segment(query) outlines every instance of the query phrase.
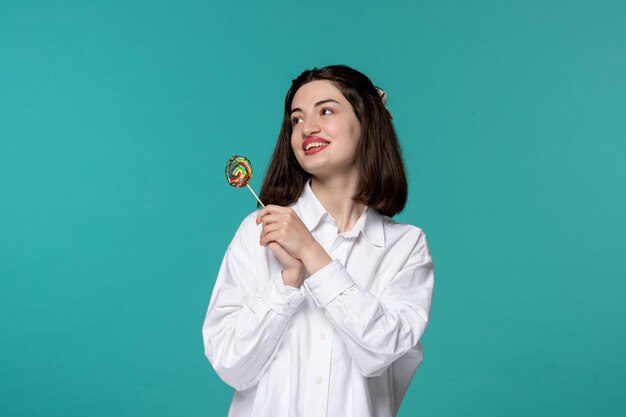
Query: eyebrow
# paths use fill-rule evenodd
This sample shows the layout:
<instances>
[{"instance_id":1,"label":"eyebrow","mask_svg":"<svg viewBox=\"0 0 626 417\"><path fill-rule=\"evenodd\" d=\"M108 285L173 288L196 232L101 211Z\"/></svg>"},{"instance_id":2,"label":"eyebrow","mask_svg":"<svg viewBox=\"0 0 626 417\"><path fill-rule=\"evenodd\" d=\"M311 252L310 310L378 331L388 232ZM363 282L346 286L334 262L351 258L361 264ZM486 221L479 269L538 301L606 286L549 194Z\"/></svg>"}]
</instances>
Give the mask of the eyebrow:
<instances>
[{"instance_id":1,"label":"eyebrow","mask_svg":"<svg viewBox=\"0 0 626 417\"><path fill-rule=\"evenodd\" d=\"M333 99L324 99L326 100L317 101L319 102L315 103L314 107L317 107L326 103L332 102L335 103L340 104L339 102ZM290 113L291 114L297 111L302 111L302 109L300 108L295 108L291 110Z\"/></svg>"}]
</instances>

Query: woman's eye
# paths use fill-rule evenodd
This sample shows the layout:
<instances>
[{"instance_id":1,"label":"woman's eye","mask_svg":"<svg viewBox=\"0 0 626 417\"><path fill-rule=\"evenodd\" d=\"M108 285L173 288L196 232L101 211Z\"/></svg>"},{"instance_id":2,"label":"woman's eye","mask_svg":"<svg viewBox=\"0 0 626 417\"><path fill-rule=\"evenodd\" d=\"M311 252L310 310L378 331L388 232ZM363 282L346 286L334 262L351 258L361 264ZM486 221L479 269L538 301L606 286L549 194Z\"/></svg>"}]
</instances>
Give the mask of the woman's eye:
<instances>
[{"instance_id":1,"label":"woman's eye","mask_svg":"<svg viewBox=\"0 0 626 417\"><path fill-rule=\"evenodd\" d=\"M332 114L334 113L332 109L328 108L324 108L322 111L322 114L325 115Z\"/></svg>"},{"instance_id":2,"label":"woman's eye","mask_svg":"<svg viewBox=\"0 0 626 417\"><path fill-rule=\"evenodd\" d=\"M294 125L298 124L302 122L302 118L298 117L294 117L293 119L292 117L292 124Z\"/></svg>"}]
</instances>

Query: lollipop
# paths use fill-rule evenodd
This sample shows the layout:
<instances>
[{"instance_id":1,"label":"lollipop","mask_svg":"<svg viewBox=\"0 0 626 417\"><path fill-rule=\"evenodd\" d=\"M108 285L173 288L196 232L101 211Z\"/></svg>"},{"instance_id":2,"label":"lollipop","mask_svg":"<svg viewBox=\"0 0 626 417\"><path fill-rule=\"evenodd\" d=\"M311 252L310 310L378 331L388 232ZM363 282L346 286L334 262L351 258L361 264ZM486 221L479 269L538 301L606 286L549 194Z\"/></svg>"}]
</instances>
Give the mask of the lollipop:
<instances>
[{"instance_id":1,"label":"lollipop","mask_svg":"<svg viewBox=\"0 0 626 417\"><path fill-rule=\"evenodd\" d=\"M229 184L233 187L239 188L242 187L247 186L259 203L264 207L265 206L250 186L249 183L252 176L252 169L250 161L244 156L235 155L229 160L225 170L225 176Z\"/></svg>"}]
</instances>

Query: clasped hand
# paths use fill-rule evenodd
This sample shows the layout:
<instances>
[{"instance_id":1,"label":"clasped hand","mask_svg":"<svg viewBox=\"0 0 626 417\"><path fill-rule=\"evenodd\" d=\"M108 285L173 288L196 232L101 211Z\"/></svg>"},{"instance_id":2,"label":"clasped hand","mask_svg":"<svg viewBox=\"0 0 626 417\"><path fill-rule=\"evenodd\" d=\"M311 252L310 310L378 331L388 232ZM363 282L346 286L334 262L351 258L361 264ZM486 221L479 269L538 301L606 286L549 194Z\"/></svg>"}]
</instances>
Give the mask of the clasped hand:
<instances>
[{"instance_id":1,"label":"clasped hand","mask_svg":"<svg viewBox=\"0 0 626 417\"><path fill-rule=\"evenodd\" d=\"M262 229L260 239L260 244L269 248L281 263L283 267L283 278L285 282L297 287L302 281L305 268L312 275L332 260L311 234L306 226L293 209L274 205L269 205L258 212L256 221L257 225L262 223Z\"/></svg>"}]
</instances>

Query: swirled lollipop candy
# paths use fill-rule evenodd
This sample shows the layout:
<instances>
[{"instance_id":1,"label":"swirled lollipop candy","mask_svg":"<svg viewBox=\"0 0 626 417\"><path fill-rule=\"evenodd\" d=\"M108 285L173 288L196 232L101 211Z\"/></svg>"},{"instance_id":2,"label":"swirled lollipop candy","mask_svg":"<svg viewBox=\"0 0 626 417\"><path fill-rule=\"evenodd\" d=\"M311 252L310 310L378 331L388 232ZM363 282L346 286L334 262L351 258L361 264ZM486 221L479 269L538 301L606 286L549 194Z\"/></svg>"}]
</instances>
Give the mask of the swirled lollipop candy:
<instances>
[{"instance_id":1,"label":"swirled lollipop candy","mask_svg":"<svg viewBox=\"0 0 626 417\"><path fill-rule=\"evenodd\" d=\"M253 173L250 161L244 156L235 155L230 158L225 169L225 176L230 186L238 188L247 186L260 204L264 207L265 206L258 197L249 184Z\"/></svg>"},{"instance_id":2,"label":"swirled lollipop candy","mask_svg":"<svg viewBox=\"0 0 626 417\"><path fill-rule=\"evenodd\" d=\"M229 160L225 170L225 176L231 186L238 188L248 185L253 173L250 161L244 156L235 155Z\"/></svg>"}]
</instances>

